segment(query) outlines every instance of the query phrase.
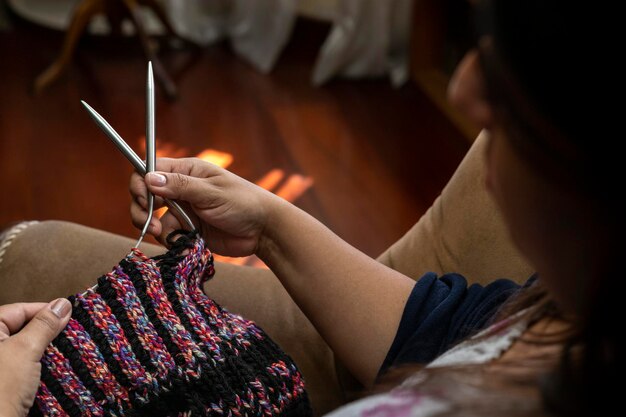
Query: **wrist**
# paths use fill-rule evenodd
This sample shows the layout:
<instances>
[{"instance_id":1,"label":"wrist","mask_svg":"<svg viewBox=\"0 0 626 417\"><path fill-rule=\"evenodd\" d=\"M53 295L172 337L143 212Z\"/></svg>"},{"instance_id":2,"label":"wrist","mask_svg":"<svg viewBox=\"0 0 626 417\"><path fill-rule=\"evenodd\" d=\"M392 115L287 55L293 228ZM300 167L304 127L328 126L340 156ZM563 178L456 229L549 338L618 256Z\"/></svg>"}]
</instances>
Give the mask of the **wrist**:
<instances>
[{"instance_id":1,"label":"wrist","mask_svg":"<svg viewBox=\"0 0 626 417\"><path fill-rule=\"evenodd\" d=\"M264 227L259 239L256 255L267 264L270 264L278 251L279 243L281 239L280 234L292 210L297 210L297 208L282 198L273 195L269 203Z\"/></svg>"}]
</instances>

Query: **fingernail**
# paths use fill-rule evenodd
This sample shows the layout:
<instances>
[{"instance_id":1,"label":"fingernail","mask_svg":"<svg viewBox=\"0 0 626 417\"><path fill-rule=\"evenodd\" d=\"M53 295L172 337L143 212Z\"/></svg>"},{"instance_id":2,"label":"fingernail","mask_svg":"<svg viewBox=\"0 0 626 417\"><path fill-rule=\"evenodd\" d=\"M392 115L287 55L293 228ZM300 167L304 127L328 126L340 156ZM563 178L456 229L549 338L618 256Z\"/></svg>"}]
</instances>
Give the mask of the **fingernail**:
<instances>
[{"instance_id":1,"label":"fingernail","mask_svg":"<svg viewBox=\"0 0 626 417\"><path fill-rule=\"evenodd\" d=\"M55 315L60 318L64 318L68 313L70 311L71 307L70 301L64 298L60 298L50 303L50 308Z\"/></svg>"},{"instance_id":2,"label":"fingernail","mask_svg":"<svg viewBox=\"0 0 626 417\"><path fill-rule=\"evenodd\" d=\"M150 184L156 186L164 186L166 183L166 178L164 175L157 173L149 173L148 175L147 173L147 178Z\"/></svg>"}]
</instances>

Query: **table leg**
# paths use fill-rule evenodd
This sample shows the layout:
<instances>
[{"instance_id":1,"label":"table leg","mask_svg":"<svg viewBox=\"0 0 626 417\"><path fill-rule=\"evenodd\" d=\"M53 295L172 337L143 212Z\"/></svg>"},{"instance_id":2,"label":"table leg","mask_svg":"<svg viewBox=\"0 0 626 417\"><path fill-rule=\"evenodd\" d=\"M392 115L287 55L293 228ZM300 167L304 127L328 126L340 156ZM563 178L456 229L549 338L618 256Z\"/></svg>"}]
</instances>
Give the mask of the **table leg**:
<instances>
[{"instance_id":1,"label":"table leg","mask_svg":"<svg viewBox=\"0 0 626 417\"><path fill-rule=\"evenodd\" d=\"M105 0L85 0L78 4L73 13L73 16L65 38L61 53L53 63L35 79L33 86L33 91L37 94L58 79L66 70L71 60L77 44L85 29L94 15L104 12L105 8Z\"/></svg>"}]
</instances>

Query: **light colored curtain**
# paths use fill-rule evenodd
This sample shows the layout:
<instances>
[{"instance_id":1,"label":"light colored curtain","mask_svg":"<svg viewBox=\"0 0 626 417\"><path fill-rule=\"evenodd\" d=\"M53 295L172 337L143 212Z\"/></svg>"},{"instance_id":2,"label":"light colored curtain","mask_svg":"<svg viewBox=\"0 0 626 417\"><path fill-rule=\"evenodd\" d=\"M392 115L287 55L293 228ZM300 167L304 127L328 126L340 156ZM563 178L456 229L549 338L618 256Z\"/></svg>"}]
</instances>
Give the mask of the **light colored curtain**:
<instances>
[{"instance_id":1,"label":"light colored curtain","mask_svg":"<svg viewBox=\"0 0 626 417\"><path fill-rule=\"evenodd\" d=\"M337 75L353 78L371 77L389 75L394 85L402 85L408 78L408 56L412 10L412 0L339 0L334 24L330 34L323 46L314 69L313 78L314 84L321 85Z\"/></svg>"},{"instance_id":2,"label":"light colored curtain","mask_svg":"<svg viewBox=\"0 0 626 417\"><path fill-rule=\"evenodd\" d=\"M229 39L236 52L259 70L263 72L268 72L272 69L282 50L289 39L296 16L296 0L163 0L164 5L169 14L173 24L179 33L201 44L208 44L224 39Z\"/></svg>"},{"instance_id":3,"label":"light colored curtain","mask_svg":"<svg viewBox=\"0 0 626 417\"><path fill-rule=\"evenodd\" d=\"M408 77L408 50L410 35L412 0L336 0L333 28L321 49L312 74L312 82L316 85L322 85L336 76L353 78L389 76L395 86L404 83ZM262 72L270 72L290 36L297 14L298 0L163 0L173 22L180 33L202 44L207 44L226 38L230 40L236 52Z\"/></svg>"}]
</instances>

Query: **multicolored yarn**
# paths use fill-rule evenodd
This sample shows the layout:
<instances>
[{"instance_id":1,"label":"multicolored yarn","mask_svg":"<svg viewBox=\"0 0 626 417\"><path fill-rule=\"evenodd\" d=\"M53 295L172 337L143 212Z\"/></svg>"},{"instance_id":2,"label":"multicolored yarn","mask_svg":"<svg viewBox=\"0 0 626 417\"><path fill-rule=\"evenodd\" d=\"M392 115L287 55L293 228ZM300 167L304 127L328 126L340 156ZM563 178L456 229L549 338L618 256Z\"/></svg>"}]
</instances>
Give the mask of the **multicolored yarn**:
<instances>
[{"instance_id":1,"label":"multicolored yarn","mask_svg":"<svg viewBox=\"0 0 626 417\"><path fill-rule=\"evenodd\" d=\"M203 293L202 284L214 275L212 255L196 235L179 232L168 253L154 258L148 258L136 249L109 273L99 278L97 287L69 298L73 305L72 317L67 327L48 347L42 359L42 378L31 416L275 416L299 417L312 415L303 379L294 362L254 323L224 309Z\"/></svg>"}]
</instances>

